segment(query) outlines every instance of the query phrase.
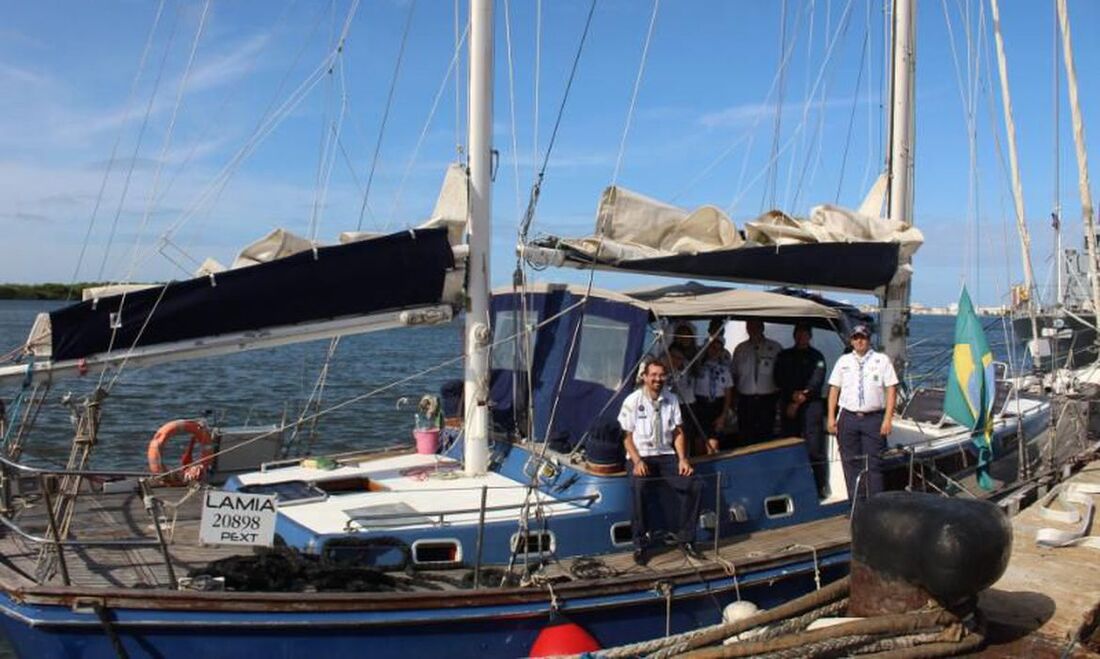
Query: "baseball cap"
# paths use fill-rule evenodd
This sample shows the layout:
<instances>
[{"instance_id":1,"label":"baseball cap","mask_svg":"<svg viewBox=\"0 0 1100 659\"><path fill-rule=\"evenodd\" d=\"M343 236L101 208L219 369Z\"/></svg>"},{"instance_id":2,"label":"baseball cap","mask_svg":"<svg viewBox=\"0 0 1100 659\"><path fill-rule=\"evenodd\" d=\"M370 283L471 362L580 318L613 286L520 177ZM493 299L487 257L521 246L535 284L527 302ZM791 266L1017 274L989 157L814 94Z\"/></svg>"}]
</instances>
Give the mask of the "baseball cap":
<instances>
[{"instance_id":1,"label":"baseball cap","mask_svg":"<svg viewBox=\"0 0 1100 659\"><path fill-rule=\"evenodd\" d=\"M869 338L871 336L871 332L868 326L864 324L859 324L854 326L849 333L849 338L859 335L861 335Z\"/></svg>"}]
</instances>

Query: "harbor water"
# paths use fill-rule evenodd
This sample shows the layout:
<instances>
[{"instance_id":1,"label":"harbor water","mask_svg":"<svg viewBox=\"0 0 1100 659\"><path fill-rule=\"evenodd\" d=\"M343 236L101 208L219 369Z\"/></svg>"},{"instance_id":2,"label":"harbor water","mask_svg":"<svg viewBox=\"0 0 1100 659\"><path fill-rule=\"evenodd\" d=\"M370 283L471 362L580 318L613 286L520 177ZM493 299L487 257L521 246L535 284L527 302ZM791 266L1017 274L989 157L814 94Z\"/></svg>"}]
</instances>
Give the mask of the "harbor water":
<instances>
[{"instance_id":1,"label":"harbor water","mask_svg":"<svg viewBox=\"0 0 1100 659\"><path fill-rule=\"evenodd\" d=\"M124 368L117 381L105 377L111 392L104 406L99 443L92 456L94 468L144 469L146 446L156 429L168 420L206 415L223 426L266 425L295 420L303 414L329 350L329 340L145 368ZM389 330L341 339L331 360L319 405L309 411L332 409L319 418L312 435L304 425L296 441L312 444L314 452L338 452L411 442L416 400L425 393L437 394L443 382L463 376L460 356L461 324L457 321L445 325ZM24 452L24 460L31 464L59 466L67 458L72 430L69 411L60 401L69 392L76 401L90 393L100 381L99 375L91 375L60 381L53 386ZM915 386L943 383L947 373L953 336L954 316L913 316L911 328L909 381ZM0 300L0 350L6 352L24 341L36 314L59 306L57 302ZM1010 324L995 316L982 319L996 358L1007 361L1005 333ZM12 412L20 384L0 385L0 398Z\"/></svg>"}]
</instances>

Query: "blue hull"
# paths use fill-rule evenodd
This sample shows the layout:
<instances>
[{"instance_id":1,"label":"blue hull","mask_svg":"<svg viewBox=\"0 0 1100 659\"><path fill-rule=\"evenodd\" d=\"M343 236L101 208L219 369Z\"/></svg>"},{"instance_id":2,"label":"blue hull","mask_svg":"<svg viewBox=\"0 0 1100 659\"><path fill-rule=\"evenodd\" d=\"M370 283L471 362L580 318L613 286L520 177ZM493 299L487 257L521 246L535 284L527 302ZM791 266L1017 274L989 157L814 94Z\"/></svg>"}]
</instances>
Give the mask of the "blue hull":
<instances>
[{"instance_id":1,"label":"blue hull","mask_svg":"<svg viewBox=\"0 0 1100 659\"><path fill-rule=\"evenodd\" d=\"M157 595L151 592L145 608L115 608L108 613L118 640L130 657L262 657L345 656L398 657L440 655L451 657L524 657L547 622L550 610L547 601L389 611L271 611L259 605L239 611L228 600L204 610L170 610L156 607ZM667 621L673 634L719 622L722 607L736 599L733 581L728 577L677 585L669 599L652 589L592 596L559 597L562 611L607 647L664 636ZM21 657L118 657L118 653L99 618L93 612L77 613L67 606L18 604L9 595L0 599L2 627ZM741 597L766 609L814 589L814 564L802 561L742 575L739 580ZM846 550L820 557L819 569L824 582L845 575L849 556Z\"/></svg>"}]
</instances>

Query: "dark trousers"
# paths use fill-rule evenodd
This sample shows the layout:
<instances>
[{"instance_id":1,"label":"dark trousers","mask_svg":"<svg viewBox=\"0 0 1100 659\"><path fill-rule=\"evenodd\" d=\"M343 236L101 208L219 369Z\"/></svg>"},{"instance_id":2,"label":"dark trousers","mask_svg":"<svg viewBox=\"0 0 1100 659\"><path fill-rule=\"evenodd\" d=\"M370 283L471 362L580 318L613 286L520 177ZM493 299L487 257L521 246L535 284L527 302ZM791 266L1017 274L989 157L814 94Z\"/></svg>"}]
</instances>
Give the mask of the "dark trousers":
<instances>
[{"instance_id":1,"label":"dark trousers","mask_svg":"<svg viewBox=\"0 0 1100 659\"><path fill-rule=\"evenodd\" d=\"M778 394L756 395L746 395L738 394L737 401L737 408L739 436L743 442L757 442L771 440L774 435L776 408Z\"/></svg>"},{"instance_id":2,"label":"dark trousers","mask_svg":"<svg viewBox=\"0 0 1100 659\"><path fill-rule=\"evenodd\" d=\"M827 457L824 428L825 401L821 399L811 399L806 401L799 407L795 417L791 418L786 415L785 410L781 410L783 435L788 436L795 436L804 438L816 483L819 493L828 485Z\"/></svg>"},{"instance_id":3,"label":"dark trousers","mask_svg":"<svg viewBox=\"0 0 1100 659\"><path fill-rule=\"evenodd\" d=\"M863 475L860 492L870 496L883 491L883 482L881 453L886 449L886 439L881 433L881 426L884 416L883 411L860 414L841 409L837 423L838 442L850 500L854 500L856 495L856 482L866 463L867 473Z\"/></svg>"},{"instance_id":4,"label":"dark trousers","mask_svg":"<svg viewBox=\"0 0 1100 659\"><path fill-rule=\"evenodd\" d=\"M675 534L677 542L693 542L698 522L701 482L693 477L680 475L678 471L678 459L674 454L641 458L650 472L647 477L635 477L632 467L629 471L633 498L632 531L634 546L640 550L650 544L649 532L657 530L651 527L651 515L646 505L660 504L671 489L679 499L678 519L668 519L669 531ZM661 496L662 500L652 500L653 495Z\"/></svg>"}]
</instances>

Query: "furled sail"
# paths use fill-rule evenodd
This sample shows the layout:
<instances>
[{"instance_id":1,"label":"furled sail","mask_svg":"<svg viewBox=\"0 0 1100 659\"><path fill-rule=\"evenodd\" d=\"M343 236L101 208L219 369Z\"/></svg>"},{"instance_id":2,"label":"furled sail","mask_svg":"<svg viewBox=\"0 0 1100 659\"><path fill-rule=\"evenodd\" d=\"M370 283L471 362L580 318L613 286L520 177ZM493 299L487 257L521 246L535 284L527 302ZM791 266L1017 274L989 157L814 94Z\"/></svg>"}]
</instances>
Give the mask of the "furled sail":
<instances>
[{"instance_id":1,"label":"furled sail","mask_svg":"<svg viewBox=\"0 0 1100 659\"><path fill-rule=\"evenodd\" d=\"M741 233L723 211L707 205L690 212L616 186L606 187L598 208L595 235L583 238L544 237L522 248L527 259L549 265L602 268L706 279L868 291L882 287L893 278L900 262L913 254L923 241L920 231L911 226L831 205L816 206L807 219L797 219L774 209L747 223Z\"/></svg>"},{"instance_id":2,"label":"furled sail","mask_svg":"<svg viewBox=\"0 0 1100 659\"><path fill-rule=\"evenodd\" d=\"M60 372L83 373L120 364L148 365L357 333L399 326L449 321L462 302L465 246L461 245L466 198L462 167L450 168L434 213L422 227L385 235L371 234L342 235L339 245L321 246L279 229L243 249L229 270L208 258L195 278L156 285L105 287L89 292L82 301L39 316L24 347L25 363L0 367L0 380L22 378L29 372L38 379Z\"/></svg>"}]
</instances>

